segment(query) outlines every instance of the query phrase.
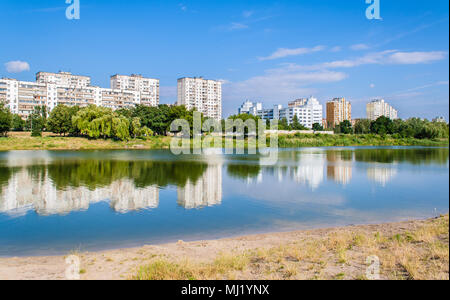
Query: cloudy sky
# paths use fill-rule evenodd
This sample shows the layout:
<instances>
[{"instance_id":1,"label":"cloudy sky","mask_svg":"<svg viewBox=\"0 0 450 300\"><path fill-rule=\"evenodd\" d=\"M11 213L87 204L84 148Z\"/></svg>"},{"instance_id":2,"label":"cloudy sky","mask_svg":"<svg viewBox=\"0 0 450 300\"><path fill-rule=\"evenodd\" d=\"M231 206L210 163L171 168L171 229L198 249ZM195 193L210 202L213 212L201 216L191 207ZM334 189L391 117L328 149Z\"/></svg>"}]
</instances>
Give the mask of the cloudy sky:
<instances>
[{"instance_id":1,"label":"cloudy sky","mask_svg":"<svg viewBox=\"0 0 450 300\"><path fill-rule=\"evenodd\" d=\"M89 75L96 86L109 87L109 77L114 74L127 74L136 73L161 80L161 103L174 103L176 99L176 79L185 76L200 76L223 81L224 96L223 103L225 116L236 113L237 109L244 100L261 101L266 108L278 103L285 105L296 98L314 95L323 103L334 97L344 96L352 102L354 117L365 117L365 103L374 98L383 97L398 109L402 118L414 116L430 118L440 115L449 118L449 5L447 0L420 1L412 0L380 0L381 20L367 20L365 0L318 0L240 1L236 0L218 1L81 0L80 20L67 20L66 15L66 0L1 0L0 5L0 25L3 29L0 47L0 76L32 81L38 71L69 71L75 74Z\"/></svg>"}]
</instances>

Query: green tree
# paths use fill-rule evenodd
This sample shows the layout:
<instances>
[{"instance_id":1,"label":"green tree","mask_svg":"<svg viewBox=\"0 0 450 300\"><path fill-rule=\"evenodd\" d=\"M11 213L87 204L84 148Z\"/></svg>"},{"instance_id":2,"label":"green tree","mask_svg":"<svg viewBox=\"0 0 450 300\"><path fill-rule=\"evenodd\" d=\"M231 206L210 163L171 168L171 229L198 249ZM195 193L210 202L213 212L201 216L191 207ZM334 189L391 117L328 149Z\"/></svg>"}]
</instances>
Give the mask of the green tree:
<instances>
[{"instance_id":1,"label":"green tree","mask_svg":"<svg viewBox=\"0 0 450 300\"><path fill-rule=\"evenodd\" d=\"M339 127L340 133L345 134L352 134L353 132L353 130L351 122L349 120L345 120L339 124Z\"/></svg>"},{"instance_id":2,"label":"green tree","mask_svg":"<svg viewBox=\"0 0 450 300\"><path fill-rule=\"evenodd\" d=\"M371 133L384 135L385 134L393 134L393 122L391 119L384 116L380 116L377 120L372 122L370 128Z\"/></svg>"},{"instance_id":3,"label":"green tree","mask_svg":"<svg viewBox=\"0 0 450 300\"><path fill-rule=\"evenodd\" d=\"M14 131L23 131L25 127L25 122L18 114L14 114L12 118L12 120L11 129Z\"/></svg>"},{"instance_id":4,"label":"green tree","mask_svg":"<svg viewBox=\"0 0 450 300\"><path fill-rule=\"evenodd\" d=\"M291 126L290 124L290 129L295 130L306 130L309 128L307 128L299 122L298 116L296 115L294 115L292 122Z\"/></svg>"},{"instance_id":5,"label":"green tree","mask_svg":"<svg viewBox=\"0 0 450 300\"><path fill-rule=\"evenodd\" d=\"M242 114L238 115L234 115L227 118L234 121L238 120L242 120L244 123L243 127L248 120L253 120L254 122L255 127L253 128L244 127L243 129L245 136L248 136L249 132L250 131L254 131L256 134L258 131L259 122L260 118L259 117L249 114ZM237 128L237 126L234 126L234 128L224 128L225 132L229 133L231 132L235 132L242 131L242 128Z\"/></svg>"},{"instance_id":6,"label":"green tree","mask_svg":"<svg viewBox=\"0 0 450 300\"><path fill-rule=\"evenodd\" d=\"M130 121L124 116L112 111L110 108L98 107L94 105L91 105L80 110L72 119L73 126L77 128L82 135L85 135L91 138L110 138L122 140L130 140Z\"/></svg>"},{"instance_id":7,"label":"green tree","mask_svg":"<svg viewBox=\"0 0 450 300\"><path fill-rule=\"evenodd\" d=\"M312 129L315 131L323 131L324 129L322 125L318 123L314 123Z\"/></svg>"},{"instance_id":8,"label":"green tree","mask_svg":"<svg viewBox=\"0 0 450 300\"><path fill-rule=\"evenodd\" d=\"M281 130L289 130L290 128L288 124L288 122L286 118L282 118L279 123L278 125L278 129Z\"/></svg>"},{"instance_id":9,"label":"green tree","mask_svg":"<svg viewBox=\"0 0 450 300\"><path fill-rule=\"evenodd\" d=\"M355 134L369 134L370 132L370 128L371 124L370 120L366 119L361 119L355 122L354 130Z\"/></svg>"},{"instance_id":10,"label":"green tree","mask_svg":"<svg viewBox=\"0 0 450 300\"><path fill-rule=\"evenodd\" d=\"M11 113L9 109L2 103L0 103L0 135L5 136L7 135L11 128L12 118L13 118Z\"/></svg>"},{"instance_id":11,"label":"green tree","mask_svg":"<svg viewBox=\"0 0 450 300\"><path fill-rule=\"evenodd\" d=\"M57 105L52 111L47 121L47 129L54 133L61 134L65 136L67 133L71 132L73 126L72 123L72 113L71 109L67 106L63 105Z\"/></svg>"},{"instance_id":12,"label":"green tree","mask_svg":"<svg viewBox=\"0 0 450 300\"><path fill-rule=\"evenodd\" d=\"M299 129L301 125L299 121L298 116L295 114L292 120L291 127L292 130L301 130Z\"/></svg>"}]
</instances>

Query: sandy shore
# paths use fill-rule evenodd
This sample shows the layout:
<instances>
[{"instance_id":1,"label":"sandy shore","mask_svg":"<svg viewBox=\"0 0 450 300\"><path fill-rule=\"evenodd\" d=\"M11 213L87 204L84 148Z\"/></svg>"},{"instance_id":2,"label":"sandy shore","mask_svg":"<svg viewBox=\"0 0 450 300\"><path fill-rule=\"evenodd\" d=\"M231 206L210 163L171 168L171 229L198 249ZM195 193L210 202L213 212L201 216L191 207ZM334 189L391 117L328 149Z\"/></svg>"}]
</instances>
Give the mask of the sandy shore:
<instances>
[{"instance_id":1,"label":"sandy shore","mask_svg":"<svg viewBox=\"0 0 450 300\"><path fill-rule=\"evenodd\" d=\"M87 253L71 253L79 256L81 260L81 279L91 280L104 279L134 279L139 271L146 276L148 271L153 272L154 263L163 264L175 263L170 274L160 269L158 275L166 279L180 279L176 270L187 267L196 279L363 279L367 267L366 258L370 255L379 255L382 267L381 278L408 279L402 277L425 277L425 279L448 279L448 215L437 219L375 225L358 226L280 233L266 234L219 240L174 243L156 246L152 245L136 248ZM66 265L66 256L51 256L45 257L0 258L0 279L52 279L61 280L65 279ZM408 264L418 263L412 260L424 261L424 265L409 266ZM436 243L440 243L440 251L431 249ZM418 257L410 257L412 248ZM153 266L143 272L142 266ZM434 267L433 272L423 270L430 269L430 264ZM235 261L243 262L238 267ZM156 278L152 272L150 279ZM402 260L411 258L411 262Z\"/></svg>"}]
</instances>

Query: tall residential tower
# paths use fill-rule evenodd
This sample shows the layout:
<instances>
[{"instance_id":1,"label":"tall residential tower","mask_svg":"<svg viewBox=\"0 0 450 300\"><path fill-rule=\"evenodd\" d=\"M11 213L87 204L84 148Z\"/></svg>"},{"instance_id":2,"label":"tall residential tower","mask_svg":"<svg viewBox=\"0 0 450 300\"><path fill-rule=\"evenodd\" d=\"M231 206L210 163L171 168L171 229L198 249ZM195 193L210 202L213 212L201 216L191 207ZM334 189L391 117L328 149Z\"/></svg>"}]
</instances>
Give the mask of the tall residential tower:
<instances>
[{"instance_id":1,"label":"tall residential tower","mask_svg":"<svg viewBox=\"0 0 450 300\"><path fill-rule=\"evenodd\" d=\"M377 120L379 117L384 116L393 120L398 119L398 111L391 106L387 103L386 103L384 99L377 99L367 104L367 118L372 121Z\"/></svg>"},{"instance_id":2,"label":"tall residential tower","mask_svg":"<svg viewBox=\"0 0 450 300\"><path fill-rule=\"evenodd\" d=\"M178 96L177 105L184 105L188 110L195 109L205 115L205 117L220 120L222 119L222 85L220 81L211 80L207 80L200 77L196 77L194 78L182 78L178 79Z\"/></svg>"},{"instance_id":3,"label":"tall residential tower","mask_svg":"<svg viewBox=\"0 0 450 300\"><path fill-rule=\"evenodd\" d=\"M337 125L346 120L351 121L352 119L352 108L351 103L344 98L335 98L327 103L326 107L327 119L327 127L333 128Z\"/></svg>"}]
</instances>

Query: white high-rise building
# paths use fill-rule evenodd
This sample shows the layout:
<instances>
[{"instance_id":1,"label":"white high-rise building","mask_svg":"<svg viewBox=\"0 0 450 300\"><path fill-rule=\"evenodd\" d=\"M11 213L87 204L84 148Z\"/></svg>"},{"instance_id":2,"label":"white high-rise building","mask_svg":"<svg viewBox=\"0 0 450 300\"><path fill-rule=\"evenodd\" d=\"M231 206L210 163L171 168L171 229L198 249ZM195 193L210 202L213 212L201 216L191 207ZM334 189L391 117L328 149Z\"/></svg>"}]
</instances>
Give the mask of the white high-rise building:
<instances>
[{"instance_id":1,"label":"white high-rise building","mask_svg":"<svg viewBox=\"0 0 450 300\"><path fill-rule=\"evenodd\" d=\"M196 78L182 78L178 79L178 96L177 105L184 105L188 111L194 109L204 114L205 117L220 120L222 119L222 85L220 81L211 80L207 80L200 77Z\"/></svg>"},{"instance_id":2,"label":"white high-rise building","mask_svg":"<svg viewBox=\"0 0 450 300\"><path fill-rule=\"evenodd\" d=\"M138 105L155 106L159 105L159 80L144 78L136 75L132 76L126 76L116 75L111 78L111 82L112 88L104 88L91 86L91 79L86 76L73 75L66 72L57 73L39 72L36 76L36 82L29 82L6 78L0 79L0 102L5 103L12 113L18 114L24 118L33 113L35 106L46 106L49 111L53 110L58 104L63 104L69 106L77 106L84 107L90 105L94 105L117 109Z\"/></svg>"},{"instance_id":3,"label":"white high-rise building","mask_svg":"<svg viewBox=\"0 0 450 300\"><path fill-rule=\"evenodd\" d=\"M50 73L48 72L38 72L36 75L36 82L43 84L54 84L58 86L65 86L78 87L82 88L87 87L91 85L91 78L87 76L74 75L69 72Z\"/></svg>"},{"instance_id":4,"label":"white high-rise building","mask_svg":"<svg viewBox=\"0 0 450 300\"><path fill-rule=\"evenodd\" d=\"M158 79L144 78L143 76L139 75L132 74L131 76L121 75L115 75L111 77L111 89L118 90L122 90L133 91L141 93L140 97L143 105L147 104L151 106L155 106L159 104L159 91L160 87Z\"/></svg>"},{"instance_id":5,"label":"white high-rise building","mask_svg":"<svg viewBox=\"0 0 450 300\"><path fill-rule=\"evenodd\" d=\"M293 121L294 116L297 116L299 123L304 126L308 128L312 128L315 123L322 124L323 114L323 107L316 98L310 97L303 106L297 106L288 108L285 115L290 125Z\"/></svg>"},{"instance_id":6,"label":"white high-rise building","mask_svg":"<svg viewBox=\"0 0 450 300\"><path fill-rule=\"evenodd\" d=\"M241 113L248 113L259 117L264 120L281 120L285 118L290 125L293 122L294 116L297 116L300 124L308 128L312 128L315 123L322 124L323 116L323 107L316 98L312 97L305 99L299 99L293 102L289 103L289 107L285 108L281 105L274 105L274 107L270 109L263 109L261 103L245 102L238 111Z\"/></svg>"},{"instance_id":7,"label":"white high-rise building","mask_svg":"<svg viewBox=\"0 0 450 300\"><path fill-rule=\"evenodd\" d=\"M264 108L262 108L262 103L257 102L245 101L238 110L238 114L247 114L254 115L254 116L258 115L258 111L260 111Z\"/></svg>"},{"instance_id":8,"label":"white high-rise building","mask_svg":"<svg viewBox=\"0 0 450 300\"><path fill-rule=\"evenodd\" d=\"M377 99L367 104L366 110L367 112L367 119L374 121L378 119L379 117L384 116L393 120L398 119L398 111L391 106L387 103L386 103L384 99Z\"/></svg>"}]
</instances>

